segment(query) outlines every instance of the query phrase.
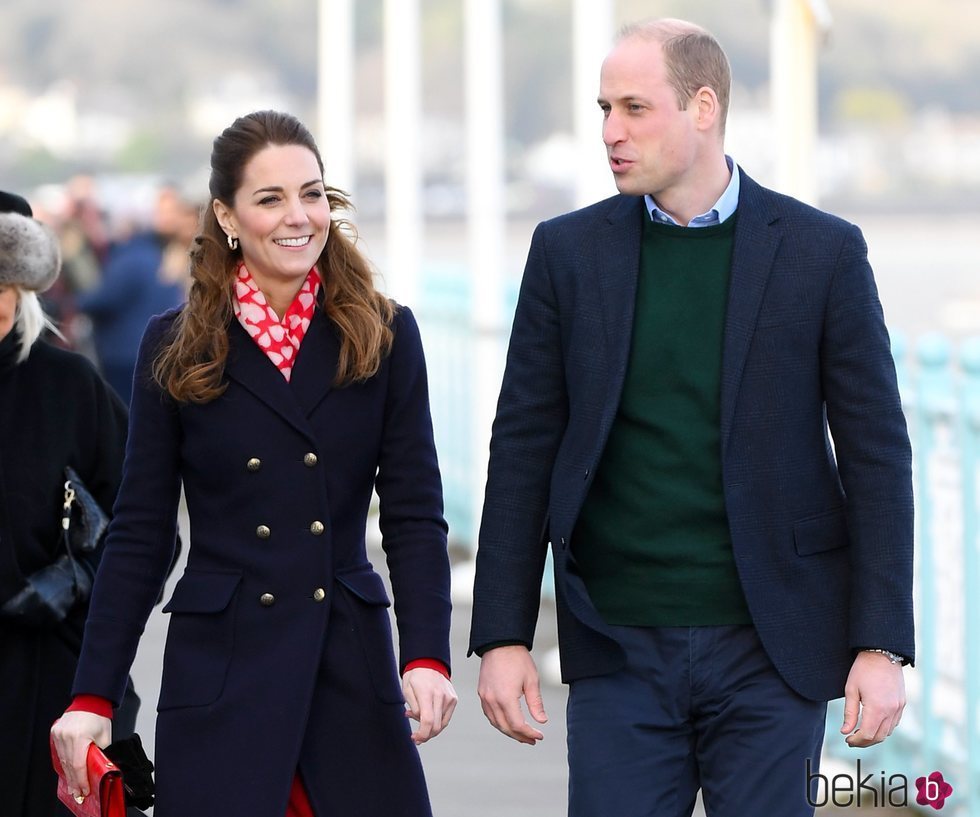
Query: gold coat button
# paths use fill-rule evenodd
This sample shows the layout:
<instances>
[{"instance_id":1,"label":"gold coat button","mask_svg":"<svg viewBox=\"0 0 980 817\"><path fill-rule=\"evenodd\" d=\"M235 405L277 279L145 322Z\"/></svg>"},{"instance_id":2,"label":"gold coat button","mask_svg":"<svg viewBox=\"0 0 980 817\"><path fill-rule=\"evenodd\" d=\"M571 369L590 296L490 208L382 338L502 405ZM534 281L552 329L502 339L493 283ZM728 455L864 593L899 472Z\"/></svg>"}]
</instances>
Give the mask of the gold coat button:
<instances>
[{"instance_id":1,"label":"gold coat button","mask_svg":"<svg viewBox=\"0 0 980 817\"><path fill-rule=\"evenodd\" d=\"M251 472L255 472L259 470L261 466L261 459L254 457L248 460L246 464L247 470Z\"/></svg>"},{"instance_id":2,"label":"gold coat button","mask_svg":"<svg viewBox=\"0 0 980 817\"><path fill-rule=\"evenodd\" d=\"M271 530L268 526L264 525L259 525L256 529L256 534L259 538L264 539L270 538L271 534Z\"/></svg>"},{"instance_id":3,"label":"gold coat button","mask_svg":"<svg viewBox=\"0 0 980 817\"><path fill-rule=\"evenodd\" d=\"M270 593L265 593L260 596L259 602L262 606L269 607L273 605L275 601L274 595Z\"/></svg>"},{"instance_id":4,"label":"gold coat button","mask_svg":"<svg viewBox=\"0 0 980 817\"><path fill-rule=\"evenodd\" d=\"M312 522L310 526L310 532L314 535L319 536L324 532L325 528L324 524L321 521L317 520Z\"/></svg>"},{"instance_id":5,"label":"gold coat button","mask_svg":"<svg viewBox=\"0 0 980 817\"><path fill-rule=\"evenodd\" d=\"M317 602L322 602L326 596L326 591L322 588L316 588L313 593L313 599Z\"/></svg>"},{"instance_id":6,"label":"gold coat button","mask_svg":"<svg viewBox=\"0 0 980 817\"><path fill-rule=\"evenodd\" d=\"M304 464L308 467L313 467L318 463L318 459L315 453L310 452L305 454L303 460Z\"/></svg>"}]
</instances>

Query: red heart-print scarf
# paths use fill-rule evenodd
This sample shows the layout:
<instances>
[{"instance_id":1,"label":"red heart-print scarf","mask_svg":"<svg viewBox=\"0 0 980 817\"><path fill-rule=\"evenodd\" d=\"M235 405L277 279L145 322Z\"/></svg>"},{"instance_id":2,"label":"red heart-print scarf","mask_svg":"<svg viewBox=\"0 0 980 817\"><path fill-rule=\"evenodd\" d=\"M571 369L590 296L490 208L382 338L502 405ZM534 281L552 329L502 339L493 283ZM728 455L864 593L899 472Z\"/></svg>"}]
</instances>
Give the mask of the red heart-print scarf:
<instances>
[{"instance_id":1,"label":"red heart-print scarf","mask_svg":"<svg viewBox=\"0 0 980 817\"><path fill-rule=\"evenodd\" d=\"M269 305L265 297L243 263L239 263L234 292L234 310L239 321L252 338L289 382L294 361L313 316L320 279L315 267L311 269L306 279L281 320Z\"/></svg>"}]
</instances>

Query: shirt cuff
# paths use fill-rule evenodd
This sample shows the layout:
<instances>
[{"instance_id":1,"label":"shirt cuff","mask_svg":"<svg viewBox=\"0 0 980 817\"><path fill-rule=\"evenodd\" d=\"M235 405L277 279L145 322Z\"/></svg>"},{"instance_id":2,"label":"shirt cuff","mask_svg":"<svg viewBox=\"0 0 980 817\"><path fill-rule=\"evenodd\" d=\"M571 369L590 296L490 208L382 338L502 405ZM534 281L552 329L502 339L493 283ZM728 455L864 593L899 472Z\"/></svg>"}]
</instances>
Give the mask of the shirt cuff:
<instances>
[{"instance_id":1,"label":"shirt cuff","mask_svg":"<svg viewBox=\"0 0 980 817\"><path fill-rule=\"evenodd\" d=\"M88 694L80 694L75 697L65 712L80 711L87 712L111 719L113 718L113 707L112 702L100 696Z\"/></svg>"},{"instance_id":2,"label":"shirt cuff","mask_svg":"<svg viewBox=\"0 0 980 817\"><path fill-rule=\"evenodd\" d=\"M407 664L404 671L406 673L412 669L421 668L425 668L434 670L440 673L449 680L450 678L450 673L448 668L441 660L428 658L422 658L411 661Z\"/></svg>"}]
</instances>

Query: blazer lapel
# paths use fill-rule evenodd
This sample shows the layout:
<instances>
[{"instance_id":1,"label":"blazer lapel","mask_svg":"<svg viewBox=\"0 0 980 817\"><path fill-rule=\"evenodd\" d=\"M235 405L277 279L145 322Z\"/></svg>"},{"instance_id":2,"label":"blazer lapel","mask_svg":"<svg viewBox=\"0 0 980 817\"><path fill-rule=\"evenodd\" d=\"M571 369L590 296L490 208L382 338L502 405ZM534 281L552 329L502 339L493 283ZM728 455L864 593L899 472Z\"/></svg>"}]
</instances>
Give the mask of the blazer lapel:
<instances>
[{"instance_id":1,"label":"blazer lapel","mask_svg":"<svg viewBox=\"0 0 980 817\"><path fill-rule=\"evenodd\" d=\"M240 324L238 320L233 318L229 327L229 352L225 372L228 377L236 381L300 432L312 440L310 426L288 382ZM305 338L300 352L305 348Z\"/></svg>"},{"instance_id":2,"label":"blazer lapel","mask_svg":"<svg viewBox=\"0 0 980 817\"><path fill-rule=\"evenodd\" d=\"M331 390L337 369L340 347L340 342L333 325L318 303L309 327L300 347L292 373L290 383L291 389L305 416L309 417Z\"/></svg>"},{"instance_id":3,"label":"blazer lapel","mask_svg":"<svg viewBox=\"0 0 980 817\"><path fill-rule=\"evenodd\" d=\"M639 270L643 220L642 198L622 195L607 214L605 222L601 223L594 247L595 255L593 264L599 284L599 291L607 344L607 366L612 378L608 392L614 399L606 402L614 409L618 408L619 398L628 363L634 318L636 292Z\"/></svg>"},{"instance_id":4,"label":"blazer lapel","mask_svg":"<svg viewBox=\"0 0 980 817\"><path fill-rule=\"evenodd\" d=\"M781 236L777 214L772 210L770 201L761 187L741 171L738 213L734 241L726 321L724 335L721 392L721 433L722 451L726 449L733 418L739 386L767 284Z\"/></svg>"}]
</instances>

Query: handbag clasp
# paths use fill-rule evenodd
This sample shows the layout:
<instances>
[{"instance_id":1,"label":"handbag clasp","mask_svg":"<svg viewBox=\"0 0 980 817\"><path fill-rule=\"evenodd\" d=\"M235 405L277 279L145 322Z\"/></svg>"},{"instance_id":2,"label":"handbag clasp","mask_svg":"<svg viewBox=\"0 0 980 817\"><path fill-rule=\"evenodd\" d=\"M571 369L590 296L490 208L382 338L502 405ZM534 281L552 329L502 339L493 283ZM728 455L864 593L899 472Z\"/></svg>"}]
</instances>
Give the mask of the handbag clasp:
<instances>
[{"instance_id":1,"label":"handbag clasp","mask_svg":"<svg viewBox=\"0 0 980 817\"><path fill-rule=\"evenodd\" d=\"M62 526L63 530L67 531L70 525L71 507L75 499L75 491L70 481L65 481L65 497L63 507Z\"/></svg>"}]
</instances>

